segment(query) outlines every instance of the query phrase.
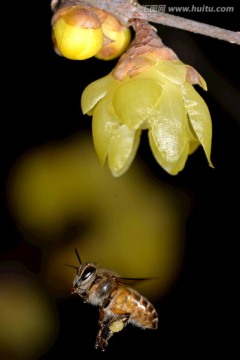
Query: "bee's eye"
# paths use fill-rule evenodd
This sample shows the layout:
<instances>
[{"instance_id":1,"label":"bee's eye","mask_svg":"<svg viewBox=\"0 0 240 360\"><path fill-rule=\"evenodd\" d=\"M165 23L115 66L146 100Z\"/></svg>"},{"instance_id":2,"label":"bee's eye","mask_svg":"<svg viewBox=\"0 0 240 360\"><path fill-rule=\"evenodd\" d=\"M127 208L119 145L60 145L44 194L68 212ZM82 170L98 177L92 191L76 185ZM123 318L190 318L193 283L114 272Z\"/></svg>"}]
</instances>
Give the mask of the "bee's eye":
<instances>
[{"instance_id":1,"label":"bee's eye","mask_svg":"<svg viewBox=\"0 0 240 360\"><path fill-rule=\"evenodd\" d=\"M84 271L82 275L82 279L83 281L85 280L91 275L95 272L95 267L91 266L90 266L88 267L84 270Z\"/></svg>"}]
</instances>

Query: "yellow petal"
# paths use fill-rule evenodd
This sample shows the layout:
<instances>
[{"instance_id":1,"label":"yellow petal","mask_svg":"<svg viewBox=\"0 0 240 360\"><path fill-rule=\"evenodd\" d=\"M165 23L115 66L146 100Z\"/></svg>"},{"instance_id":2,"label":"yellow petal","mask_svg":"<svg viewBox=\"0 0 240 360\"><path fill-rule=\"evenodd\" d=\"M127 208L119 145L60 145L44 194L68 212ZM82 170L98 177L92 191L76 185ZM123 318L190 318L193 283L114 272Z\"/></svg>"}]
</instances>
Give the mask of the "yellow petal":
<instances>
[{"instance_id":1,"label":"yellow petal","mask_svg":"<svg viewBox=\"0 0 240 360\"><path fill-rule=\"evenodd\" d=\"M198 148L200 144L199 141L190 141L189 144L189 154L191 154Z\"/></svg>"},{"instance_id":2,"label":"yellow petal","mask_svg":"<svg viewBox=\"0 0 240 360\"><path fill-rule=\"evenodd\" d=\"M203 148L207 158L210 166L213 167L210 157L211 153L212 132L212 128L211 117L208 108L206 104L202 98L190 84L185 84L181 86L181 87L186 109L188 113L191 125L197 137Z\"/></svg>"},{"instance_id":3,"label":"yellow petal","mask_svg":"<svg viewBox=\"0 0 240 360\"><path fill-rule=\"evenodd\" d=\"M154 81L154 83L158 83L159 86L162 87L169 81L161 75L157 70L156 65L152 65L150 69L143 70L145 71L134 76L134 79L142 78L146 80L146 79Z\"/></svg>"},{"instance_id":4,"label":"yellow petal","mask_svg":"<svg viewBox=\"0 0 240 360\"><path fill-rule=\"evenodd\" d=\"M190 66L183 63L179 60L170 61L168 60L159 60L156 67L155 66L155 70L159 75L156 75L156 79L160 75L171 82L179 85L188 82L192 84L197 84L201 86L204 90L207 90L207 86L205 81L203 77L197 72L197 70Z\"/></svg>"},{"instance_id":5,"label":"yellow petal","mask_svg":"<svg viewBox=\"0 0 240 360\"><path fill-rule=\"evenodd\" d=\"M176 175L184 168L188 155L189 149L189 145L187 142L184 149L182 153L179 158L175 161L170 161L172 162L166 161L166 160L159 151L157 147L153 137L150 131L148 133L150 146L154 156L156 160L163 169L171 175Z\"/></svg>"},{"instance_id":6,"label":"yellow petal","mask_svg":"<svg viewBox=\"0 0 240 360\"><path fill-rule=\"evenodd\" d=\"M86 87L82 94L81 101L81 107L84 114L89 113L99 101L101 99L110 91L112 87L118 83L112 76L113 75L109 74L108 75L93 82Z\"/></svg>"},{"instance_id":7,"label":"yellow petal","mask_svg":"<svg viewBox=\"0 0 240 360\"><path fill-rule=\"evenodd\" d=\"M100 162L102 166L104 165L111 140L115 133L119 127L118 119L115 114L111 102L108 98L101 101L96 107L94 111L92 122L92 127L94 146Z\"/></svg>"},{"instance_id":8,"label":"yellow petal","mask_svg":"<svg viewBox=\"0 0 240 360\"><path fill-rule=\"evenodd\" d=\"M131 129L138 129L144 121L148 119L151 114L158 104L159 102L162 88L160 84L153 80L142 78L138 78L136 79L132 78L132 79L123 81L122 83L116 91L113 97L113 103L114 109L121 122L122 122L126 125Z\"/></svg>"},{"instance_id":9,"label":"yellow petal","mask_svg":"<svg viewBox=\"0 0 240 360\"><path fill-rule=\"evenodd\" d=\"M189 139L189 134L186 110L185 110L180 87L169 82L163 89L160 103L157 109L149 119L150 130L154 141L158 150L166 162L172 163L177 161L183 152Z\"/></svg>"},{"instance_id":10,"label":"yellow petal","mask_svg":"<svg viewBox=\"0 0 240 360\"><path fill-rule=\"evenodd\" d=\"M189 143L189 154L192 154L200 145L200 143L195 133L192 128L192 127L191 125L188 129Z\"/></svg>"},{"instance_id":11,"label":"yellow petal","mask_svg":"<svg viewBox=\"0 0 240 360\"><path fill-rule=\"evenodd\" d=\"M155 69L161 76L175 84L183 84L187 81L186 80L187 69L185 64L178 60L173 61L165 60L159 60Z\"/></svg>"},{"instance_id":12,"label":"yellow petal","mask_svg":"<svg viewBox=\"0 0 240 360\"><path fill-rule=\"evenodd\" d=\"M113 176L118 177L127 171L131 164L134 158L138 148L140 140L140 136L141 132L140 130L135 131L130 129L124 124L120 125L117 131L111 140L111 143L109 147L108 158L109 167L111 171Z\"/></svg>"}]
</instances>

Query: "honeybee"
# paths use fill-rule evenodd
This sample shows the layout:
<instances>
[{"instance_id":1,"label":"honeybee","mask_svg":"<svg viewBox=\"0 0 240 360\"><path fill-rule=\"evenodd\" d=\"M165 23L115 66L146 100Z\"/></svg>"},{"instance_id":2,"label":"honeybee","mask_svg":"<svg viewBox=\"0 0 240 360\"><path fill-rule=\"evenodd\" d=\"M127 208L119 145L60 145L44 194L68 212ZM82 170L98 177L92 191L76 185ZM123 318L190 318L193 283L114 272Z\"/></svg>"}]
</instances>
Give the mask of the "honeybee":
<instances>
[{"instance_id":1,"label":"honeybee","mask_svg":"<svg viewBox=\"0 0 240 360\"><path fill-rule=\"evenodd\" d=\"M82 264L78 251L75 249L76 254L80 264L79 267L68 265L78 270L74 279L71 294L77 294L86 302L99 307L99 320L98 322L99 328L96 339L95 348L100 348L103 352L108 345L109 340L113 334L122 330L129 323L143 329L157 329L158 325L158 315L153 305L145 298L127 284L130 281L144 280L145 279L125 278L121 277L113 271L100 268L93 263Z\"/></svg>"}]
</instances>

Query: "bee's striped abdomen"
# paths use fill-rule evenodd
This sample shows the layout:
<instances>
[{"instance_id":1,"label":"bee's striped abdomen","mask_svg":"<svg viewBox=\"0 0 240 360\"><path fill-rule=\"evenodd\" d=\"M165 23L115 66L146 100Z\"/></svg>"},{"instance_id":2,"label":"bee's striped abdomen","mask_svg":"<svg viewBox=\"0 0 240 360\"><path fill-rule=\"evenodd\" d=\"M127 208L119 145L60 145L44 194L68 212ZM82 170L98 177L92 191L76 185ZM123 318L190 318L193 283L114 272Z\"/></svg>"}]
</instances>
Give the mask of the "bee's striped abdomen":
<instances>
[{"instance_id":1,"label":"bee's striped abdomen","mask_svg":"<svg viewBox=\"0 0 240 360\"><path fill-rule=\"evenodd\" d=\"M156 311L152 304L144 297L135 291L131 289L127 288L118 288L111 303L110 307L113 313L117 314L121 313L122 314L130 314L129 321L134 325L139 326L144 328L157 329L158 325L158 316Z\"/></svg>"}]
</instances>

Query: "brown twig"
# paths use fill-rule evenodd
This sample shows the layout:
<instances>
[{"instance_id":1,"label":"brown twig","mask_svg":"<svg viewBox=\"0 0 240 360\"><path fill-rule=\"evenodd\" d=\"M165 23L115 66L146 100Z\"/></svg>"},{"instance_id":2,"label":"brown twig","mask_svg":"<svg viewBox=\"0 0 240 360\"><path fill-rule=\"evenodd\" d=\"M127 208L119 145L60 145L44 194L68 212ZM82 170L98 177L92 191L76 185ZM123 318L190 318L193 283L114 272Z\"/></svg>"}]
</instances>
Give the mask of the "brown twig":
<instances>
[{"instance_id":1,"label":"brown twig","mask_svg":"<svg viewBox=\"0 0 240 360\"><path fill-rule=\"evenodd\" d=\"M85 4L94 7L100 8L107 11L117 17L121 23L130 25L132 19L143 19L152 22L196 33L232 43L240 45L240 32L236 32L199 22L173 15L162 12L146 12L146 9L133 0L52 0L52 7L53 11L62 6L74 4Z\"/></svg>"}]
</instances>

